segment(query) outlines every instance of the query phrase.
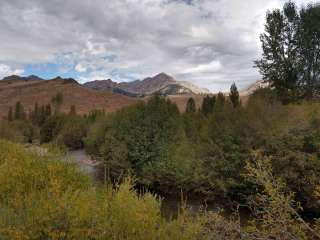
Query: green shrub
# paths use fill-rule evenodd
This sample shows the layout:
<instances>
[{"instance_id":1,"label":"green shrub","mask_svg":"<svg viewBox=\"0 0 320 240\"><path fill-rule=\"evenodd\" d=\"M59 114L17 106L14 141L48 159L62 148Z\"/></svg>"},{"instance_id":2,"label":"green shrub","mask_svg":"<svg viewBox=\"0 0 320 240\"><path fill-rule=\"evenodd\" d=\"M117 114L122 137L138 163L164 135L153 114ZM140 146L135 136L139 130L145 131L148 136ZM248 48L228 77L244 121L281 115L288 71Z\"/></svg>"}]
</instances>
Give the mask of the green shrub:
<instances>
[{"instance_id":1,"label":"green shrub","mask_svg":"<svg viewBox=\"0 0 320 240\"><path fill-rule=\"evenodd\" d=\"M30 150L26 150L19 146L0 140L0 238L5 240L32 239L126 239L134 240L155 239L209 239L210 234L206 225L207 219L206 215L192 217L187 211L183 211L176 220L168 221L161 217L161 202L150 194L138 195L133 189L131 180L127 179L115 189L105 186L93 186L88 177L84 176L74 165L57 160L53 160L52 157L40 156Z\"/></svg>"}]
</instances>

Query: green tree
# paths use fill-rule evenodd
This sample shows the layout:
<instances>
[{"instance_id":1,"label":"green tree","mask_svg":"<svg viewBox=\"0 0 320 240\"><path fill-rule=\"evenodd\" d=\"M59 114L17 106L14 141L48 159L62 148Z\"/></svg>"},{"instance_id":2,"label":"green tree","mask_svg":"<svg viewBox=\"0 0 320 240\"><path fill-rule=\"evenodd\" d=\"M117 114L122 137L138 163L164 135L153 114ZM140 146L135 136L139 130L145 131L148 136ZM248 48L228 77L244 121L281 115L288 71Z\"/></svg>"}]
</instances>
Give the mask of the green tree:
<instances>
[{"instance_id":1,"label":"green tree","mask_svg":"<svg viewBox=\"0 0 320 240\"><path fill-rule=\"evenodd\" d=\"M8 112L8 116L7 119L8 117L8 121L13 121L13 111L12 107L10 107Z\"/></svg>"},{"instance_id":2,"label":"green tree","mask_svg":"<svg viewBox=\"0 0 320 240\"><path fill-rule=\"evenodd\" d=\"M35 125L39 125L39 115L40 113L38 103L35 103L34 108L34 109L31 113L31 119L30 119L33 124Z\"/></svg>"},{"instance_id":3,"label":"green tree","mask_svg":"<svg viewBox=\"0 0 320 240\"><path fill-rule=\"evenodd\" d=\"M47 143L51 141L56 138L63 127L65 122L65 118L62 114L62 116L60 116L55 115L48 118L41 127L40 132L40 142L43 143Z\"/></svg>"},{"instance_id":4,"label":"green tree","mask_svg":"<svg viewBox=\"0 0 320 240\"><path fill-rule=\"evenodd\" d=\"M216 100L215 96L210 97L208 94L206 97L205 96L202 103L201 112L207 117L211 114L213 113L214 107Z\"/></svg>"},{"instance_id":5,"label":"green tree","mask_svg":"<svg viewBox=\"0 0 320 240\"><path fill-rule=\"evenodd\" d=\"M68 115L70 116L66 116L63 125L60 130L58 128L57 141L58 143L67 147L71 149L78 149L83 148L83 142L86 135L86 127L85 120L79 116L73 115Z\"/></svg>"},{"instance_id":6,"label":"green tree","mask_svg":"<svg viewBox=\"0 0 320 240\"><path fill-rule=\"evenodd\" d=\"M17 120L24 120L26 117L23 106L19 100L18 102L16 102L15 108L14 119Z\"/></svg>"},{"instance_id":7,"label":"green tree","mask_svg":"<svg viewBox=\"0 0 320 240\"><path fill-rule=\"evenodd\" d=\"M223 93L221 92L220 91L217 95L216 104L218 109L219 108L220 108L224 106L226 102L226 99Z\"/></svg>"},{"instance_id":8,"label":"green tree","mask_svg":"<svg viewBox=\"0 0 320 240\"><path fill-rule=\"evenodd\" d=\"M235 83L234 82L231 86L230 90L230 94L229 97L232 104L234 108L237 108L240 104L240 99L238 90Z\"/></svg>"},{"instance_id":9,"label":"green tree","mask_svg":"<svg viewBox=\"0 0 320 240\"><path fill-rule=\"evenodd\" d=\"M303 97L308 99L312 99L320 96L320 62L319 58L320 54L320 5L315 5L311 4L307 7L301 9L300 14L300 21L298 33L299 39L299 48L300 64L302 73L301 80L301 86L303 90Z\"/></svg>"},{"instance_id":10,"label":"green tree","mask_svg":"<svg viewBox=\"0 0 320 240\"><path fill-rule=\"evenodd\" d=\"M297 99L299 95L298 89L299 83L299 69L297 32L299 20L296 5L292 2L288 1L284 6L282 11L278 9L268 12L266 18L265 33L262 34L260 38L262 45L263 54L260 60L255 61L255 65L260 71L265 81L269 83L271 87L277 91L278 98L284 103L288 103Z\"/></svg>"},{"instance_id":11,"label":"green tree","mask_svg":"<svg viewBox=\"0 0 320 240\"><path fill-rule=\"evenodd\" d=\"M196 111L196 104L193 98L189 98L187 104L186 109L186 113L195 113Z\"/></svg>"},{"instance_id":12,"label":"green tree","mask_svg":"<svg viewBox=\"0 0 320 240\"><path fill-rule=\"evenodd\" d=\"M60 112L61 104L62 106L63 100L64 98L62 93L60 92L59 92L54 96L52 97L51 102L54 108L54 113L57 114Z\"/></svg>"}]
</instances>

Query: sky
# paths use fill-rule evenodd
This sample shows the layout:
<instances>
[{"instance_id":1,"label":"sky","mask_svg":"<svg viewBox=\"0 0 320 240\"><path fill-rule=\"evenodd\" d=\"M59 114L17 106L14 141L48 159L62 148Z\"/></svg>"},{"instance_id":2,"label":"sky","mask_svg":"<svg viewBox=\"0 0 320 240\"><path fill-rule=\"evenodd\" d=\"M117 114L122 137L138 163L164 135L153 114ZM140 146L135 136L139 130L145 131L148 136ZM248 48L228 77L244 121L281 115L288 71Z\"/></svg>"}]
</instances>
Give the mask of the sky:
<instances>
[{"instance_id":1,"label":"sky","mask_svg":"<svg viewBox=\"0 0 320 240\"><path fill-rule=\"evenodd\" d=\"M25 76L36 75L48 79L58 76L75 78L80 82L110 78L115 81L130 81L156 75L162 71L180 80L187 81L215 92L228 90L234 81L241 89L262 78L253 66L253 61L261 56L261 48L258 36L263 33L266 11L283 6L284 0L26 0L0 0L0 78L13 74ZM298 7L311 1L296 0Z\"/></svg>"}]
</instances>

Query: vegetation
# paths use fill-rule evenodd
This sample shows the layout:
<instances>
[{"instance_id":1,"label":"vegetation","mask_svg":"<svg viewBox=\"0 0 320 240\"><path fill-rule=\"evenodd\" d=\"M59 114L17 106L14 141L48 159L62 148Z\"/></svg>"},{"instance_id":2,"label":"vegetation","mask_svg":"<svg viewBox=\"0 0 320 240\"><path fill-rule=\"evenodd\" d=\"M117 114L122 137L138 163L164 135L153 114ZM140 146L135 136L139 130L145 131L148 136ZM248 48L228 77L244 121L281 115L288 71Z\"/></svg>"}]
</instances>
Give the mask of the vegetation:
<instances>
[{"instance_id":1,"label":"vegetation","mask_svg":"<svg viewBox=\"0 0 320 240\"><path fill-rule=\"evenodd\" d=\"M277 176L284 178L289 189L297 193L296 197L305 206L317 208L313 193L318 183L320 170L319 159L319 122L320 116L319 103L302 103L298 105L283 105L275 101L270 101L266 90L259 90L249 99L246 108L234 108L233 104L220 95L217 99L210 115L203 115L203 108L198 112L189 111L183 114L179 113L174 104L164 98L156 96L146 103L142 102L136 105L122 110L112 115L98 119L90 129L85 142L87 151L105 162L113 179L133 173L137 178L137 183L167 193L185 192L204 195L211 198L219 198L223 196L234 199L238 199L253 191L253 186L242 178L241 174L252 150L260 149L264 156L269 156L272 160L273 167Z\"/></svg>"},{"instance_id":2,"label":"vegetation","mask_svg":"<svg viewBox=\"0 0 320 240\"><path fill-rule=\"evenodd\" d=\"M319 97L320 89L319 79L320 73L320 64L319 60L320 50L320 6L316 4L309 4L308 7L303 8L299 11L295 3L289 1L284 6L282 10L277 9L267 13L265 31L261 36L263 55L261 60L256 61L256 65L259 69L264 78L276 92L278 97L284 104L306 98L311 99Z\"/></svg>"},{"instance_id":3,"label":"vegetation","mask_svg":"<svg viewBox=\"0 0 320 240\"><path fill-rule=\"evenodd\" d=\"M161 217L160 210L160 201L150 194L138 195L133 189L131 180L127 179L114 190L108 186L94 187L88 178L79 172L76 167L58 160L52 160L52 156L39 156L30 150L25 150L20 146L0 141L0 238L5 240L26 239L178 239L196 239L205 234L205 216L192 217L186 212L182 212L176 220L168 221Z\"/></svg>"},{"instance_id":4,"label":"vegetation","mask_svg":"<svg viewBox=\"0 0 320 240\"><path fill-rule=\"evenodd\" d=\"M51 102L54 107L54 113L57 114L60 112L60 109L63 102L63 94L60 92L58 93L53 97L52 96Z\"/></svg>"},{"instance_id":5,"label":"vegetation","mask_svg":"<svg viewBox=\"0 0 320 240\"><path fill-rule=\"evenodd\" d=\"M96 186L72 164L59 160L59 154L50 154L40 156L34 151L25 149L21 146L0 140L0 238L5 240L26 239L139 239L181 239L185 240L202 239L249 239L319 239L318 222L313 225L306 223L300 216L298 212L301 208L298 202L294 202L294 196L291 192L287 192L284 182L273 175L272 166L270 159L262 157L259 153L246 164L245 177L261 188L262 192L254 197L250 205L254 211L254 219L245 227L241 227L239 218L226 219L218 213L202 211L195 215L191 215L187 209L183 208L175 219L167 220L161 216L161 201L150 193L138 194L133 189L133 182L128 178L114 188L108 185L102 186Z\"/></svg>"},{"instance_id":6,"label":"vegetation","mask_svg":"<svg viewBox=\"0 0 320 240\"><path fill-rule=\"evenodd\" d=\"M239 93L237 87L235 83L234 82L231 86L230 91L230 95L229 97L232 104L234 108L236 108L241 105Z\"/></svg>"},{"instance_id":7,"label":"vegetation","mask_svg":"<svg viewBox=\"0 0 320 240\"><path fill-rule=\"evenodd\" d=\"M52 100L51 104L41 106L36 103L30 114L26 114L22 101L9 109L6 119L0 121L0 138L6 140L0 140L0 239L210 239L320 239L320 167L320 151L319 52L319 6L311 5L299 11L293 2L287 2L282 10L275 10L267 14L266 32L261 36L263 51L262 59L255 62L270 87L256 90L245 103L241 103L236 84L231 85L229 97L222 94L204 96L201 108L197 109L193 98L189 99L184 113L180 113L176 105L169 100L158 95L109 115L97 109L86 116L77 115L76 107L71 105L69 114L62 113L60 109L63 102L63 95L59 93ZM175 220L166 220L161 215L161 200L149 193L148 190L168 194L182 193L222 202L234 201L251 209L252 218L245 228L241 226L239 217L227 219L216 213L200 212L194 216L184 208ZM58 160L60 147L72 149L85 148L88 153L103 163L113 184L99 186L93 183L74 166ZM43 143L50 154L43 156L7 141L19 143ZM307 214L315 221L305 222ZM144 194L138 194L135 189L143 190Z\"/></svg>"}]
</instances>

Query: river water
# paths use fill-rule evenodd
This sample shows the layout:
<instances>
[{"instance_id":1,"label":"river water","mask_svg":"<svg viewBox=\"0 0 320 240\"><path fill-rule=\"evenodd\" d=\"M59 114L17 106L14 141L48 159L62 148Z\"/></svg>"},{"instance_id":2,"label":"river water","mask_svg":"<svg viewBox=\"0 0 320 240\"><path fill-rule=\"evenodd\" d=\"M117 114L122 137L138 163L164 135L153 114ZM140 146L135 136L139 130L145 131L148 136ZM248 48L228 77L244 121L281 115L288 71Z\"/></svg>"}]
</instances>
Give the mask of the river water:
<instances>
[{"instance_id":1,"label":"river water","mask_svg":"<svg viewBox=\"0 0 320 240\"><path fill-rule=\"evenodd\" d=\"M66 155L64 159L66 161L74 163L79 167L81 171L82 171L89 176L95 181L99 181L99 174L98 176L99 170L98 172L99 166L99 162L95 161L88 155L86 153L84 150L77 150L73 151L69 151Z\"/></svg>"},{"instance_id":2,"label":"river water","mask_svg":"<svg viewBox=\"0 0 320 240\"><path fill-rule=\"evenodd\" d=\"M213 202L206 203L203 199L199 198L186 199L184 198L183 202L179 197L167 196L159 196L162 200L162 213L165 217L169 218L177 216L178 213L181 208L181 203L184 202L184 205L193 213L195 214L204 208L208 211L215 211L213 212L223 211L223 215L227 217L231 217L233 213L232 209ZM83 150L78 150L74 151L69 151L64 160L74 163L79 166L80 170L91 177L93 181L98 182L103 182L103 177L102 170L103 168L99 162L95 161ZM240 209L239 213L241 217L241 221L242 225L246 225L247 221L250 217L249 211L245 209Z\"/></svg>"}]
</instances>

